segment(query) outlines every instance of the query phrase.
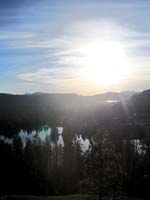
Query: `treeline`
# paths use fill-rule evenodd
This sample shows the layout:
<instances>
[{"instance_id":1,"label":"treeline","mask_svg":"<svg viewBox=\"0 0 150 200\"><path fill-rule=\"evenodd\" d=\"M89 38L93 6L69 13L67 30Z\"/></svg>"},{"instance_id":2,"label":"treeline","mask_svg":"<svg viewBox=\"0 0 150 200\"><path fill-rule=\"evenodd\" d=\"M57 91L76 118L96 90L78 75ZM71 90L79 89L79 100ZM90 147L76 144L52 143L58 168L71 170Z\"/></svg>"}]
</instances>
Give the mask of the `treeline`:
<instances>
[{"instance_id":1,"label":"treeline","mask_svg":"<svg viewBox=\"0 0 150 200\"><path fill-rule=\"evenodd\" d=\"M21 137L16 137L13 141L12 145L5 144L3 141L0 141L0 157L1 161L0 170L0 194L21 194L44 195L49 195L68 194L77 193L78 189L77 183L81 172L81 154L79 145L75 142L67 141L64 147L57 145L57 139L47 136L45 142L41 142L40 138L36 138L32 143L29 139L24 148L20 138Z\"/></svg>"},{"instance_id":2,"label":"treeline","mask_svg":"<svg viewBox=\"0 0 150 200\"><path fill-rule=\"evenodd\" d=\"M20 138L16 137L13 141L13 145L6 144L2 141L0 141L0 158L1 162L0 167L0 194L2 195L6 194L37 195L63 195L80 193L90 196L99 196L99 200L105 197L110 197L114 199L126 199L126 194L135 196L150 197L150 193L149 189L150 183L150 131L148 128L142 141L134 140L116 140L108 130L100 128L90 140L90 146L88 152L83 152L79 141L74 140L71 134L67 133L64 139L65 144L64 147L57 144L57 135L53 134L46 138L45 142L41 142L40 138L36 138L32 143L29 139L24 148Z\"/></svg>"},{"instance_id":3,"label":"treeline","mask_svg":"<svg viewBox=\"0 0 150 200\"><path fill-rule=\"evenodd\" d=\"M133 111L134 112L136 112L138 114L150 114L150 90L146 90L142 92L133 96L131 99L130 104Z\"/></svg>"}]
</instances>

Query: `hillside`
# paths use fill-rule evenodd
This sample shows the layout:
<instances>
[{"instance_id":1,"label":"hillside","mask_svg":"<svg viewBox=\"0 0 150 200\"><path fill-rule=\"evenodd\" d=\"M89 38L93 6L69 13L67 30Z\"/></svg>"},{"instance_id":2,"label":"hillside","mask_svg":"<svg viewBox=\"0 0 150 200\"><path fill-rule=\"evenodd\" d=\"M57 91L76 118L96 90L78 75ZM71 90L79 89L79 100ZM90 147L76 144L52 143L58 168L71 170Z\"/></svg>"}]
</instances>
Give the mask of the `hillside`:
<instances>
[{"instance_id":1,"label":"hillside","mask_svg":"<svg viewBox=\"0 0 150 200\"><path fill-rule=\"evenodd\" d=\"M13 134L22 128L27 128L31 129L36 127L40 127L45 124L48 124L50 127L63 126L71 127L73 129L78 128L82 130L85 127L89 127L95 126L96 123L102 124L107 126L109 125L114 126L114 122L117 126L120 124L127 124L136 122L140 119L147 120L150 112L149 105L149 91L144 91L144 92L137 94L135 92L107 93L91 96L82 96L74 94L50 94L40 93L20 95L0 94L0 123L1 129L3 129L11 135ZM132 117L134 114L134 118Z\"/></svg>"}]
</instances>

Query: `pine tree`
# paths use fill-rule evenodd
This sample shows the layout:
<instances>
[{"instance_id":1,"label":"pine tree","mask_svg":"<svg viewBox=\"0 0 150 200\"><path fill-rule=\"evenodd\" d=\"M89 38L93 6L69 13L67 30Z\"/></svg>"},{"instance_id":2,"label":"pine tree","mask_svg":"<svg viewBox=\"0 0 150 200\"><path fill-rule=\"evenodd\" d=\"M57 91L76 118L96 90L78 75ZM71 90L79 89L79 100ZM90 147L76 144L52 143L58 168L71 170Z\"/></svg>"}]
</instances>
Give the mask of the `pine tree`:
<instances>
[{"instance_id":1,"label":"pine tree","mask_svg":"<svg viewBox=\"0 0 150 200\"><path fill-rule=\"evenodd\" d=\"M84 167L85 165L85 174L84 178L81 182L81 185L84 192L89 194L90 196L93 195L97 195L99 200L101 200L105 196L116 199L118 198L116 197L121 195L122 177L122 171L121 158L120 154L115 151L115 146L112 142L109 134L108 131L104 130L98 130L96 134L91 141L91 147L85 156Z\"/></svg>"},{"instance_id":2,"label":"pine tree","mask_svg":"<svg viewBox=\"0 0 150 200\"><path fill-rule=\"evenodd\" d=\"M16 136L13 141L13 167L12 165L13 171L13 179L14 183L13 187L13 191L15 194L18 190L20 194L21 194L24 188L23 189L23 184L22 180L24 179L22 171L23 167L23 144L20 137L18 136Z\"/></svg>"}]
</instances>

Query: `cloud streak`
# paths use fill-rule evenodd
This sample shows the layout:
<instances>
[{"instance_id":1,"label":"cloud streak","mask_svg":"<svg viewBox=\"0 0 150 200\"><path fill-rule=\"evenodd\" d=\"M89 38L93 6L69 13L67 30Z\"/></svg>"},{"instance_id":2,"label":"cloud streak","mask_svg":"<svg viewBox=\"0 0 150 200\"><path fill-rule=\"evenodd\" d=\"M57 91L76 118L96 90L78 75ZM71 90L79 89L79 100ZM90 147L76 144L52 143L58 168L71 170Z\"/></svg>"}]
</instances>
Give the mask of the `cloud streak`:
<instances>
[{"instance_id":1,"label":"cloud streak","mask_svg":"<svg viewBox=\"0 0 150 200\"><path fill-rule=\"evenodd\" d=\"M129 1L124 2L119 0L114 2L110 0L105 2L103 1L86 1L86 3L82 1L69 1L65 0L57 1L40 0L26 1L23 3L19 0L10 1L8 0L0 0L1 9L0 10L1 14L0 25L4 25L0 30L0 63L1 61L0 72L3 73L13 74L8 83L8 85L18 84L23 82L22 89L24 92L25 84L32 83L35 88L34 82L38 87L37 90L42 88L38 86L42 83L44 88L48 87L53 84L53 88L57 89L61 86L68 87L72 84L72 91L76 81L80 85L88 85L81 80L80 69L83 67L79 61L82 56L79 50L80 47L98 40L113 40L121 43L128 57L132 59L140 68L140 73L144 78L144 72L142 72L143 65L149 65L150 61L149 57L150 39L149 34L150 30L149 17L150 17L149 10L150 7L147 1L134 1L134 3ZM150 74L150 70L147 69L148 76Z\"/></svg>"},{"instance_id":2,"label":"cloud streak","mask_svg":"<svg viewBox=\"0 0 150 200\"><path fill-rule=\"evenodd\" d=\"M53 84L57 82L61 82L65 80L72 80L77 79L78 75L77 77L73 72L72 68L65 69L63 68L42 68L35 71L29 72L28 72L21 74L18 75L19 78L27 81L34 82L42 83L47 84Z\"/></svg>"}]
</instances>

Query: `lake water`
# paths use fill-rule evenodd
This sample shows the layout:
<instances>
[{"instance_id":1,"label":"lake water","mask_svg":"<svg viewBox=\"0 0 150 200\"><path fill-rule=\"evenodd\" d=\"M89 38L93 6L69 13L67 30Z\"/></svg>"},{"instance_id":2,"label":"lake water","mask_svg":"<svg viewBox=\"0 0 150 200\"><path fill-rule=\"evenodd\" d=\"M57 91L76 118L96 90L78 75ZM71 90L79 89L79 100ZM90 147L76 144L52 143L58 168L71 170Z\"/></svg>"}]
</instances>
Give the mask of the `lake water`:
<instances>
[{"instance_id":1,"label":"lake water","mask_svg":"<svg viewBox=\"0 0 150 200\"><path fill-rule=\"evenodd\" d=\"M43 126L37 130L33 130L29 132L27 130L21 129L18 134L19 138L20 137L23 144L23 147L27 146L26 145L27 140L30 140L32 143L36 138L40 138L41 142L45 142L46 137L51 135L51 131L52 131L50 127L46 125L44 126ZM80 145L81 148L83 152L87 151L89 149L90 143L88 138L83 139L82 135L76 135L74 139L74 143L75 142L77 141ZM64 145L63 132L63 127L56 127L57 131L57 144L62 146L63 148L65 144ZM0 140L4 141L7 144L13 145L13 139L15 138L11 138L5 137L2 133L0 136Z\"/></svg>"}]
</instances>

